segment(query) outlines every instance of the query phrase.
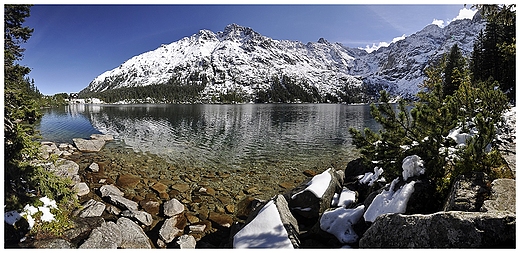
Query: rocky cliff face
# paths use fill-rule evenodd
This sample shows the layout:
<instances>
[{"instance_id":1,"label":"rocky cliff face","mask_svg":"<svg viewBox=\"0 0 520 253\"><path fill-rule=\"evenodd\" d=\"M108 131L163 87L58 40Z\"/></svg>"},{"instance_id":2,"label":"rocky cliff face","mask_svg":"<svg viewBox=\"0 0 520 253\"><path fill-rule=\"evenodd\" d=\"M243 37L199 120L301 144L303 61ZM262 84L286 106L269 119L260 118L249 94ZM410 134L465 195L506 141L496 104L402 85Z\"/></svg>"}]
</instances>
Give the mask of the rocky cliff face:
<instances>
[{"instance_id":1,"label":"rocky cliff face","mask_svg":"<svg viewBox=\"0 0 520 253\"><path fill-rule=\"evenodd\" d=\"M216 33L208 30L202 30L191 36L131 58L116 68L105 72L94 79L83 92L100 92L112 89L160 84L174 81L186 84L197 84L206 87L200 92L201 98L234 92L254 97L261 90L268 90L275 78L286 76L296 80L298 84L306 90L317 90L322 97L327 95L341 99L350 87L363 87L364 92L377 93L382 87L395 95L412 96L419 90L418 86L424 78L423 71L426 66L437 59L456 42L465 54L469 55L476 36L485 24L478 14L472 19L458 20L443 28L431 24L422 30L402 40L370 53L360 49L347 47L339 43L329 42L322 38L317 41L304 44L298 41L276 40L262 35L249 28L233 24L226 26L224 30Z\"/></svg>"}]
</instances>

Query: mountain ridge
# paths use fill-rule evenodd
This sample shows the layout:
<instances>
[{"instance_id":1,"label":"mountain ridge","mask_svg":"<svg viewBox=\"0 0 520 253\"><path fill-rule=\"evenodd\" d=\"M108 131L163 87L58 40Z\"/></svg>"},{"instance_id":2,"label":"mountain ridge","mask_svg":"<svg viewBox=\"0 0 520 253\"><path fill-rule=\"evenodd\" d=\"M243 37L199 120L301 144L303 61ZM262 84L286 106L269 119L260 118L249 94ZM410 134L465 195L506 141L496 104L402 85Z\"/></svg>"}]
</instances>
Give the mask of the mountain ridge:
<instances>
[{"instance_id":1,"label":"mountain ridge","mask_svg":"<svg viewBox=\"0 0 520 253\"><path fill-rule=\"evenodd\" d=\"M304 43L290 40L276 40L262 35L251 28L233 24L227 25L224 30L215 33L209 30L202 30L190 36L168 44L163 44L156 49L132 57L119 66L96 77L80 94L94 94L121 88L138 87L166 84L200 85L199 99L207 101L211 98L220 98L230 93L237 94L245 101L258 101L259 96L266 93L266 102L287 102L285 101L273 101L273 95L278 86L288 92L296 85L299 91L319 97L319 102L358 102L348 98L357 96L357 100L366 100L378 95L379 89L384 89L396 96L413 97L419 90L419 85L424 79L423 69L437 59L457 42L465 56L470 54L476 35L485 25L484 20L477 14L471 19L457 20L442 28L435 25L428 25L420 31L390 45L369 53L361 49L347 47L337 42L330 42L322 38L315 42Z\"/></svg>"}]
</instances>

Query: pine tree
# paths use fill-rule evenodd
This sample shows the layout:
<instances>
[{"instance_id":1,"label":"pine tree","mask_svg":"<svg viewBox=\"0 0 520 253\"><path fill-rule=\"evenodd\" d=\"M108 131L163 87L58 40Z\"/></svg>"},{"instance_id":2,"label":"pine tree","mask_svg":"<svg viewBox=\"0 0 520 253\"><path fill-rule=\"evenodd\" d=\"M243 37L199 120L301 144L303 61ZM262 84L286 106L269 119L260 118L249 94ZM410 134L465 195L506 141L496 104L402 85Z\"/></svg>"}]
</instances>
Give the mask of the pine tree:
<instances>
[{"instance_id":1,"label":"pine tree","mask_svg":"<svg viewBox=\"0 0 520 253\"><path fill-rule=\"evenodd\" d=\"M510 102L514 103L516 94L516 13L515 9L516 5L475 5L480 10L487 21L486 27L483 36L479 36L475 44L471 63L474 80L487 81L490 77L497 81L501 89L508 97Z\"/></svg>"},{"instance_id":2,"label":"pine tree","mask_svg":"<svg viewBox=\"0 0 520 253\"><path fill-rule=\"evenodd\" d=\"M417 94L418 100L414 104L412 109L408 110L405 101L401 99L396 106L389 103L389 98L387 92L381 92L380 104L371 104L371 114L376 121L381 124L381 130L377 133L367 129L363 133L355 129L350 129L353 139L353 144L360 149L362 156L366 163L383 168L385 178L401 177L401 164L404 158L410 155L417 155L423 159L426 170L423 179L432 183L436 190L431 202L430 211L437 211L454 178L461 174L471 171L483 171L489 173L493 166L493 142L496 132L495 128L507 106L505 95L499 90L494 88L497 82L489 81L472 82L468 68L462 63L459 68L447 67L448 63L457 57L450 59L450 55L445 55L439 63L426 70L427 79L423 82L423 90ZM467 132L472 131L475 135L462 147L448 136L455 128ZM450 72L453 77L451 83L457 82L450 90L452 94L446 95L446 77Z\"/></svg>"},{"instance_id":3,"label":"pine tree","mask_svg":"<svg viewBox=\"0 0 520 253\"><path fill-rule=\"evenodd\" d=\"M452 95L458 88L461 84L464 73L463 72L465 68L466 62L457 44L454 44L451 49L448 55L446 65L444 71L444 77L443 92L444 96Z\"/></svg>"},{"instance_id":4,"label":"pine tree","mask_svg":"<svg viewBox=\"0 0 520 253\"><path fill-rule=\"evenodd\" d=\"M30 5L4 5L4 85L4 146L5 150L4 157L4 198L8 209L20 208L32 200L34 193L48 196L58 201L62 200L67 201L72 199L73 192L68 186L68 182L59 178L53 174L38 166L31 164L32 160L36 159L41 145L35 141L36 137L34 122L42 116L39 107L41 96L34 83L26 76L30 71L29 67L21 66L16 62L22 59L24 50L20 44L27 42L34 30L23 26L24 21L30 14Z\"/></svg>"}]
</instances>

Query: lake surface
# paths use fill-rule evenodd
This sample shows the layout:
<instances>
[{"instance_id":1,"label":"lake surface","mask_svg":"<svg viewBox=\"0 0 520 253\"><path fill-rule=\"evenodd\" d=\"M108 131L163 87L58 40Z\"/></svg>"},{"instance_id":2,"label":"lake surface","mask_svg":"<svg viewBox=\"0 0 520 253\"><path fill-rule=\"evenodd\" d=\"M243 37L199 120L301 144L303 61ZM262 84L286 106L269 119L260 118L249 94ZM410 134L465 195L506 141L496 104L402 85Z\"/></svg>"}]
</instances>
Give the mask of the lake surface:
<instances>
[{"instance_id":1,"label":"lake surface","mask_svg":"<svg viewBox=\"0 0 520 253\"><path fill-rule=\"evenodd\" d=\"M218 171L232 171L238 169L251 169L273 171L284 169L296 168L301 171L308 169L322 171L332 166L342 170L347 162L359 156L351 143L351 137L348 131L350 127L361 129L366 127L377 129L377 123L371 118L368 105L312 104L253 104L231 105L104 105L79 104L45 110L39 128L43 140L72 143L72 138L87 138L94 133L112 134L118 143L139 153L149 153L163 158L172 164L185 167L203 168Z\"/></svg>"}]
</instances>

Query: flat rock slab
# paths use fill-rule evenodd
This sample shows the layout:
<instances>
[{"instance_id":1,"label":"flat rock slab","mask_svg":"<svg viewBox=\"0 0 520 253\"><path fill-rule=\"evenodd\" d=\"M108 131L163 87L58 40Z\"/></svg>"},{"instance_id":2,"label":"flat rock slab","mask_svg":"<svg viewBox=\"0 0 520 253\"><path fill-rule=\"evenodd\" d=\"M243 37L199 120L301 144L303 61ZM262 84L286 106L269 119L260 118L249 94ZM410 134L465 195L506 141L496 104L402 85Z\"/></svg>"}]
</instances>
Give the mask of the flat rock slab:
<instances>
[{"instance_id":1,"label":"flat rock slab","mask_svg":"<svg viewBox=\"0 0 520 253\"><path fill-rule=\"evenodd\" d=\"M448 212L440 212L426 215L420 214L409 215L395 214L386 214L379 216L365 233L359 242L359 248L514 248L516 236L516 217L514 213L506 212L497 212L493 213L485 212L471 212L452 211Z\"/></svg>"},{"instance_id":2,"label":"flat rock slab","mask_svg":"<svg viewBox=\"0 0 520 253\"><path fill-rule=\"evenodd\" d=\"M97 152L101 150L104 146L106 141L97 139L92 140L88 140L79 138L74 138L73 141L75 145L78 149L79 150L83 152Z\"/></svg>"},{"instance_id":3,"label":"flat rock slab","mask_svg":"<svg viewBox=\"0 0 520 253\"><path fill-rule=\"evenodd\" d=\"M489 200L485 200L482 207L482 211L493 212L493 211L498 212L502 211L516 213L516 180L512 179L497 179L492 182L491 195Z\"/></svg>"}]
</instances>

